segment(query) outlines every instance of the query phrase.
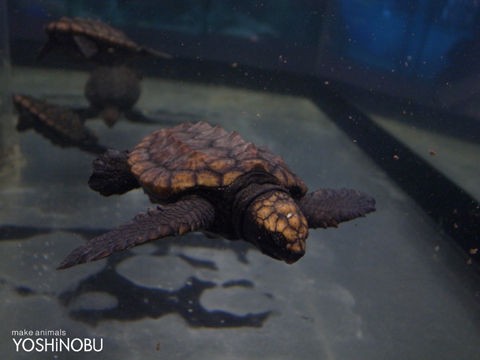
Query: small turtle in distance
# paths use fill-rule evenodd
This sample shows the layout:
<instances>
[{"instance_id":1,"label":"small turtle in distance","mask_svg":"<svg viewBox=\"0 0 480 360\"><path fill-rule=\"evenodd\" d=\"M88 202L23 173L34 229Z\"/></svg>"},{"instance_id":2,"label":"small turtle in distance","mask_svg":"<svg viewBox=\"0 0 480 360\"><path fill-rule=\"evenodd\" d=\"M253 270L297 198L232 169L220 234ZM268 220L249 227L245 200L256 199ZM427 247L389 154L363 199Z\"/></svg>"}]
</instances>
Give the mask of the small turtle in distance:
<instances>
[{"instance_id":1,"label":"small turtle in distance","mask_svg":"<svg viewBox=\"0 0 480 360\"><path fill-rule=\"evenodd\" d=\"M141 76L137 71L126 65L102 66L98 66L91 71L84 90L84 94L90 105L88 108L76 109L82 118L87 119L99 116L103 119L107 126L112 127L123 116L128 120L132 122L151 124L160 124L170 125L193 120L198 117L192 114L182 113L172 113L164 111L162 115L158 113L152 118L145 115L140 111L134 107L140 97L141 91Z\"/></svg>"},{"instance_id":2,"label":"small turtle in distance","mask_svg":"<svg viewBox=\"0 0 480 360\"><path fill-rule=\"evenodd\" d=\"M19 114L17 126L17 130L21 132L32 128L49 140L54 144L64 147L77 147L83 150L96 154L100 154L106 151L106 148L98 143L97 137L85 126L82 118L75 112L68 108L51 104L47 102L27 95L15 94L12 98L13 103Z\"/></svg>"},{"instance_id":3,"label":"small turtle in distance","mask_svg":"<svg viewBox=\"0 0 480 360\"><path fill-rule=\"evenodd\" d=\"M281 157L244 140L237 132L229 132L218 126L214 127L205 122L185 123L172 128L158 130L145 137L132 151L109 150L94 161L89 186L103 195L121 194L140 186L157 206L137 216L130 222L92 239L71 252L58 267L62 269L103 258L121 250L169 236L181 235L193 231L201 231L218 235L231 240L244 240L251 243L270 257L292 263L303 257L309 228L335 227L341 222L357 218L375 210L375 199L361 192L349 189L320 189L309 193L303 181L289 169Z\"/></svg>"},{"instance_id":4,"label":"small turtle in distance","mask_svg":"<svg viewBox=\"0 0 480 360\"><path fill-rule=\"evenodd\" d=\"M101 117L110 128L123 116L133 122L156 124L160 123L168 125L177 124L181 122L198 120L197 116L190 114L163 112L157 112L152 119L133 107L140 97L141 91L140 82L142 78L139 73L131 67L130 61L140 55L148 55L168 59L173 58L168 54L138 45L130 39L121 31L98 20L62 17L58 20L49 23L44 27L49 39L38 55L40 59L53 49L59 49L74 56L89 60L97 66L90 72L84 91L85 96L89 102L89 108L74 109L84 119Z\"/></svg>"},{"instance_id":5,"label":"small turtle in distance","mask_svg":"<svg viewBox=\"0 0 480 360\"><path fill-rule=\"evenodd\" d=\"M91 107L78 111L83 118L90 118L100 116L109 127L112 127L122 115L132 121L140 121L144 120L142 115L137 111L132 108L140 97L141 91L140 84L141 76L133 69L125 65L118 66L99 66L92 70L85 86L84 93Z\"/></svg>"},{"instance_id":6,"label":"small turtle in distance","mask_svg":"<svg viewBox=\"0 0 480 360\"><path fill-rule=\"evenodd\" d=\"M53 49L59 48L65 51L92 61L98 64L115 64L124 63L134 57L141 55L149 55L160 58L167 59L172 57L168 54L139 45L125 35L125 33L99 20L79 18L60 17L60 19L49 23L45 26L45 31L48 37L48 40L39 53L38 58L42 58Z\"/></svg>"}]
</instances>

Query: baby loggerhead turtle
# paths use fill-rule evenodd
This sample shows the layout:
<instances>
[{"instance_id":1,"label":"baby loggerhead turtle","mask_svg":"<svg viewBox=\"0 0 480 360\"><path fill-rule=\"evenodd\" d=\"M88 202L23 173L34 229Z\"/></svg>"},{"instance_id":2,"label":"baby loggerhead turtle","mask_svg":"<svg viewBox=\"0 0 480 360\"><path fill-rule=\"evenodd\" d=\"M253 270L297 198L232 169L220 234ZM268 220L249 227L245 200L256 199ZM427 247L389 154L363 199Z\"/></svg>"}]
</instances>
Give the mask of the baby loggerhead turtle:
<instances>
[{"instance_id":1,"label":"baby loggerhead turtle","mask_svg":"<svg viewBox=\"0 0 480 360\"><path fill-rule=\"evenodd\" d=\"M88 118L95 117L99 115L109 127L112 127L123 114L128 119L132 121L140 121L144 118L142 114L132 108L140 97L141 91L140 83L141 77L135 70L125 65L118 66L98 66L92 70L85 86L84 92L85 96L89 102L90 107L79 112L83 118Z\"/></svg>"},{"instance_id":2,"label":"baby loggerhead turtle","mask_svg":"<svg viewBox=\"0 0 480 360\"><path fill-rule=\"evenodd\" d=\"M60 19L49 23L44 27L48 37L48 40L39 53L38 57L41 58L53 49L58 47L75 55L80 55L85 58L94 62L104 64L113 64L124 63L131 58L140 55L151 55L157 57L167 59L172 57L165 53L139 45L125 35L125 33L99 20L79 18L60 17Z\"/></svg>"},{"instance_id":3,"label":"baby loggerhead turtle","mask_svg":"<svg viewBox=\"0 0 480 360\"><path fill-rule=\"evenodd\" d=\"M184 113L175 113L164 111L162 114L157 112L154 118L150 118L134 107L140 96L141 92L141 87L140 82L142 77L137 71L126 65L101 66L97 66L92 70L85 86L84 93L90 105L88 108L80 109L76 109L82 118L86 119L100 116L109 127L113 126L123 115L128 121L151 124L160 124L171 125L198 118L196 115Z\"/></svg>"},{"instance_id":4,"label":"baby loggerhead turtle","mask_svg":"<svg viewBox=\"0 0 480 360\"><path fill-rule=\"evenodd\" d=\"M24 131L32 128L55 144L64 147L74 146L86 151L98 154L105 152L106 148L99 144L97 138L89 129L84 126L83 120L77 113L70 109L65 107L54 105L27 95L16 94L12 96L13 103L19 114L17 126L17 131Z\"/></svg>"},{"instance_id":5,"label":"baby loggerhead turtle","mask_svg":"<svg viewBox=\"0 0 480 360\"><path fill-rule=\"evenodd\" d=\"M281 157L244 140L237 132L229 132L218 126L213 127L204 121L193 124L185 123L172 128L158 130L145 137L132 151L109 150L94 161L92 174L89 181L90 188L104 195L121 194L135 188L142 187L156 207L136 216L133 220L91 240L71 252L60 265L60 269L106 257L117 251L169 236L181 235L193 231L202 231L219 235L231 240L242 239L255 245L265 254L292 264L304 255L308 228L335 227L340 223L366 214L375 210L375 199L361 192L349 189L321 189L307 193L307 188L303 181L289 169Z\"/></svg>"}]
</instances>

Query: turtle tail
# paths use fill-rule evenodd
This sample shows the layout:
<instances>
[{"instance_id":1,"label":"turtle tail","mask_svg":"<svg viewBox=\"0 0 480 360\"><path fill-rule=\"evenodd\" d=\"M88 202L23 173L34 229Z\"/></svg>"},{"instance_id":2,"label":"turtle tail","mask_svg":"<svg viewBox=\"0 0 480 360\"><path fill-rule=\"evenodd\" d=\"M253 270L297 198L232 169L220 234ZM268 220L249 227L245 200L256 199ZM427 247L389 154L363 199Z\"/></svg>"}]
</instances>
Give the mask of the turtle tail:
<instances>
[{"instance_id":1,"label":"turtle tail","mask_svg":"<svg viewBox=\"0 0 480 360\"><path fill-rule=\"evenodd\" d=\"M106 152L93 161L93 171L88 183L90 188L105 196L109 196L115 194L122 194L136 188L140 187L138 181L130 171L130 167L128 163L128 151L121 151L109 149Z\"/></svg>"}]
</instances>

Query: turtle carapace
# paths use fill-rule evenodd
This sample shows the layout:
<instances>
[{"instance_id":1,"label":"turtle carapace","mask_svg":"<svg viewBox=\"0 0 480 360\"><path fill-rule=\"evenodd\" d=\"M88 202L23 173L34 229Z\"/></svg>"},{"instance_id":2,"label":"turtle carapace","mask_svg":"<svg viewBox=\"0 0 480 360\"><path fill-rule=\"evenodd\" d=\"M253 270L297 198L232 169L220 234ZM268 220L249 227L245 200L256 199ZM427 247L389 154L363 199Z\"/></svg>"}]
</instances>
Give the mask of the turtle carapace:
<instances>
[{"instance_id":1,"label":"turtle carapace","mask_svg":"<svg viewBox=\"0 0 480 360\"><path fill-rule=\"evenodd\" d=\"M130 222L92 239L69 254L58 268L67 268L78 264L103 258L115 252L168 236L181 235L194 230L217 234L231 240L243 239L253 244L266 254L291 264L303 256L309 228L336 227L338 223L359 217L375 210L375 202L373 198L359 191L348 189L320 189L309 193L303 181L289 169L281 157L244 140L237 132L229 132L218 126L213 127L204 121L193 124L185 123L172 128L158 130L145 137L132 151L109 150L94 161L92 174L89 181L90 188L104 195L121 194L140 186L157 206L137 216Z\"/></svg>"},{"instance_id":2,"label":"turtle carapace","mask_svg":"<svg viewBox=\"0 0 480 360\"><path fill-rule=\"evenodd\" d=\"M63 147L77 147L83 150L97 154L105 152L106 148L99 144L96 136L85 126L82 118L74 111L66 107L55 105L45 101L27 95L15 94L12 98L14 106L19 113L17 127L17 131L25 131L31 128L41 134L48 139L54 144Z\"/></svg>"},{"instance_id":3,"label":"turtle carapace","mask_svg":"<svg viewBox=\"0 0 480 360\"><path fill-rule=\"evenodd\" d=\"M99 20L80 18L61 17L60 19L48 23L45 27L45 31L48 37L48 40L39 53L38 57L41 58L53 49L60 49L75 56L79 56L98 64L108 65L126 63L132 58L139 55L150 55L161 58L169 59L171 56L165 53L139 45L132 40L123 32Z\"/></svg>"}]
</instances>

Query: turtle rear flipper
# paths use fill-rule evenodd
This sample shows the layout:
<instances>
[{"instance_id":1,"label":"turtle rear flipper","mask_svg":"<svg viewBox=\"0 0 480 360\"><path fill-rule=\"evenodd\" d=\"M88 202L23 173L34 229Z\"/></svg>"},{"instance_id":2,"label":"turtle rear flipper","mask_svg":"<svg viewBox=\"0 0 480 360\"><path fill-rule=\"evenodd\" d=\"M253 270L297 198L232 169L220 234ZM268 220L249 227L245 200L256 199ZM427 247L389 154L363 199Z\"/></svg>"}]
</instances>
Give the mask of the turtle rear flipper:
<instances>
[{"instance_id":1,"label":"turtle rear flipper","mask_svg":"<svg viewBox=\"0 0 480 360\"><path fill-rule=\"evenodd\" d=\"M303 213L306 217L310 228L319 228L336 227L339 223L363 216L371 212L375 211L375 200L370 196L356 190L348 189L320 189L307 194L299 201L299 205Z\"/></svg>"},{"instance_id":2,"label":"turtle rear flipper","mask_svg":"<svg viewBox=\"0 0 480 360\"><path fill-rule=\"evenodd\" d=\"M106 152L93 161L93 172L88 183L90 188L100 193L105 196L109 196L115 194L122 194L140 186L137 180L130 171L130 167L127 162L128 158L128 151L120 151L109 149Z\"/></svg>"},{"instance_id":3,"label":"turtle rear flipper","mask_svg":"<svg viewBox=\"0 0 480 360\"><path fill-rule=\"evenodd\" d=\"M124 250L147 242L152 241L169 236L181 235L188 232L201 230L209 228L213 222L215 217L213 206L207 201L199 197L193 196L168 205L160 205L146 213L141 214L136 216L131 222L121 226L109 232L89 240L86 244L75 249L67 256L59 266L58 269L64 269L75 265L100 259L108 256L115 252Z\"/></svg>"}]
</instances>

